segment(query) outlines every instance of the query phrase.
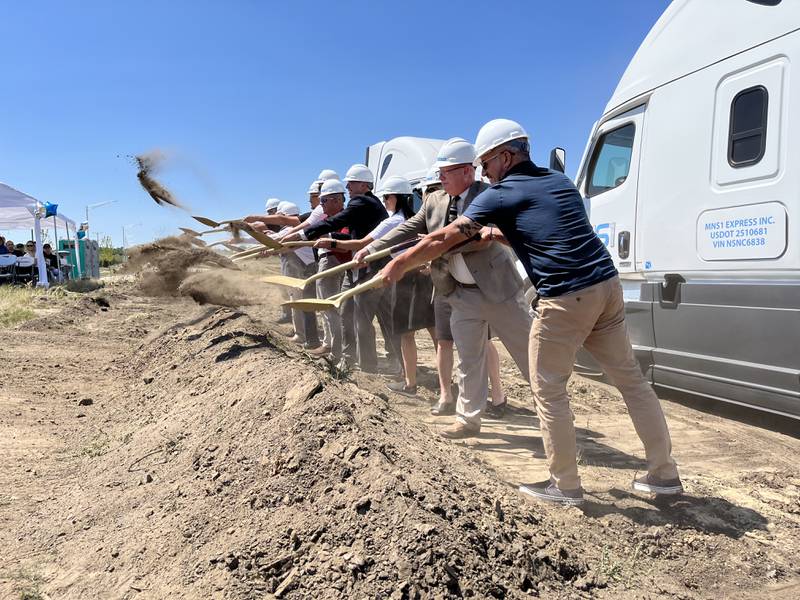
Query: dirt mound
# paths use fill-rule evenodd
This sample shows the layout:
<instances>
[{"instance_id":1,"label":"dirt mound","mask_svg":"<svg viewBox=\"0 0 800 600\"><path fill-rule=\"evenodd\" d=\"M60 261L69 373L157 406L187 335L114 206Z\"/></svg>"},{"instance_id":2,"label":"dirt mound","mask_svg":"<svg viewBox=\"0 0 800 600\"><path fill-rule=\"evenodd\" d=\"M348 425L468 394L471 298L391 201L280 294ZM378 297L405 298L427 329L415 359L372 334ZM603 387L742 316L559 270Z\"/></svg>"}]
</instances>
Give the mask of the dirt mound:
<instances>
[{"instance_id":1,"label":"dirt mound","mask_svg":"<svg viewBox=\"0 0 800 600\"><path fill-rule=\"evenodd\" d=\"M93 527L75 532L61 552L86 562L74 571L97 573L84 587L121 591L125 585L148 591L150 597L193 596L261 599L265 592L281 597L324 598L518 597L527 593L605 586L602 575L587 572L582 542L562 543L556 526L497 481L463 449L433 438L425 427L394 412L387 401L331 377L315 363L299 361L244 314L222 308L187 327L173 327L146 342L129 368L141 383L129 397L114 399L114 407L129 414L117 430L104 430L109 450L83 477L83 488L64 500L65 515Z\"/></svg>"},{"instance_id":2,"label":"dirt mound","mask_svg":"<svg viewBox=\"0 0 800 600\"><path fill-rule=\"evenodd\" d=\"M131 273L142 273L140 287L143 293L154 296L169 295L176 295L180 285L187 276L191 268L203 265L210 265L232 269L239 269L231 260L211 250L193 245L190 238L182 236L163 238L150 243L134 247L130 252L124 272Z\"/></svg>"},{"instance_id":3,"label":"dirt mound","mask_svg":"<svg viewBox=\"0 0 800 600\"><path fill-rule=\"evenodd\" d=\"M667 405L677 440L696 434L683 457L689 494L662 501L629 492L630 479L644 463L633 454L638 446L633 431L623 444L620 431L631 428L628 418L606 404L623 402L611 397L575 421L588 495L584 507L564 509L526 502L513 491L544 460L533 414L517 403L502 422L487 421L480 437L466 445L442 441L434 432L449 421L428 417L427 401L386 394L386 381L362 372L345 381L324 362L313 362L274 332L275 327L235 310L198 307L185 299L140 297L123 281L109 283L102 293L76 300L72 310L6 340L0 394L0 455L7 457L0 475L1 597L102 598L398 598L517 597L638 599L642 597L705 598L795 598L800 574L797 560L798 500L797 440L706 415L702 424L691 409ZM571 387L575 403L595 405L606 393L583 379ZM52 349L71 347L80 338L81 351L52 354ZM270 306L246 309L256 318Z\"/></svg>"}]
</instances>

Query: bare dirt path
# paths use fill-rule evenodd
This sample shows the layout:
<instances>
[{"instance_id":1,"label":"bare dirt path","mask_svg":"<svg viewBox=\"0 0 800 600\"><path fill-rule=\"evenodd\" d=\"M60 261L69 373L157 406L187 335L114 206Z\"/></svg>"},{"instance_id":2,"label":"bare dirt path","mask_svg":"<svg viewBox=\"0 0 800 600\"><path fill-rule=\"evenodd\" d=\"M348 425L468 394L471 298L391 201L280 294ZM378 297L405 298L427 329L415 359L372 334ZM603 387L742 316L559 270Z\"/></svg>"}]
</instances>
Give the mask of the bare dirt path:
<instances>
[{"instance_id":1,"label":"bare dirt path","mask_svg":"<svg viewBox=\"0 0 800 600\"><path fill-rule=\"evenodd\" d=\"M504 379L513 408L503 421L487 421L481 437L462 445L438 440L435 433L450 420L430 417L428 407L435 398L435 373L424 369L419 400L390 394L383 378L354 373L350 382L283 343L272 309L253 307L243 311L200 307L186 300L143 298L128 284L117 284L91 295L107 299L110 307L86 297L55 315L3 332L5 354L0 373L0 598L311 597L315 598L544 597L796 598L800 590L800 440L785 421L775 431L668 401L664 403L688 494L666 504L630 492L630 480L643 466L642 451L617 393L606 386L577 377L571 384L579 436L582 476L590 497L584 508L566 510L531 504L515 494L516 483L545 477L542 447L527 387L504 360ZM430 342L420 334L421 363L432 365Z\"/></svg>"}]
</instances>

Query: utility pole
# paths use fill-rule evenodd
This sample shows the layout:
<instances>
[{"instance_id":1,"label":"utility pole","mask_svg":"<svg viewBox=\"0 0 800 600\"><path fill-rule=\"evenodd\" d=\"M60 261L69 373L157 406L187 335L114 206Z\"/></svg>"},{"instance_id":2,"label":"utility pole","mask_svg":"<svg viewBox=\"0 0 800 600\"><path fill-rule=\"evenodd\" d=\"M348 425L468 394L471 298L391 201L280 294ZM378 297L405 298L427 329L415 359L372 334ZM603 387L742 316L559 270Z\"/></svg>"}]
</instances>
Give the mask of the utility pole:
<instances>
[{"instance_id":1,"label":"utility pole","mask_svg":"<svg viewBox=\"0 0 800 600\"><path fill-rule=\"evenodd\" d=\"M106 201L89 205L86 205L85 210L85 220L88 227L89 219L89 210L92 209L97 208L118 202L115 200Z\"/></svg>"},{"instance_id":2,"label":"utility pole","mask_svg":"<svg viewBox=\"0 0 800 600\"><path fill-rule=\"evenodd\" d=\"M134 227L142 226L142 223L140 222L135 224L125 225L122 228L123 250L123 254L126 255L126 251L128 244L127 236L126 231Z\"/></svg>"}]
</instances>

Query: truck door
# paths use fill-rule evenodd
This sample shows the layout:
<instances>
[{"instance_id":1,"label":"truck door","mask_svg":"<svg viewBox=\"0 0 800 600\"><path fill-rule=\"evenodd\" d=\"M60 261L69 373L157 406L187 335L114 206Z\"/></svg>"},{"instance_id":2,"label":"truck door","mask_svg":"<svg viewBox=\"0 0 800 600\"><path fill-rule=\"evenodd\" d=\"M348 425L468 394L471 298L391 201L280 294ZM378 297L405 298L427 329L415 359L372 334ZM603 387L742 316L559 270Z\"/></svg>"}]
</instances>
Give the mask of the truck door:
<instances>
[{"instance_id":1,"label":"truck door","mask_svg":"<svg viewBox=\"0 0 800 600\"><path fill-rule=\"evenodd\" d=\"M607 247L620 273L635 272L635 236L639 157L644 119L645 106L641 106L604 122L598 128L585 175L582 179L582 192L590 207L591 220L597 234Z\"/></svg>"},{"instance_id":2,"label":"truck door","mask_svg":"<svg viewBox=\"0 0 800 600\"><path fill-rule=\"evenodd\" d=\"M597 127L591 144L584 158L584 166L579 177L579 188L584 196L592 224L597 234L607 247L619 272L625 296L626 317L629 335L636 355L646 375L652 378L654 335L652 317L652 300L642 294L642 278L636 271L636 234L639 161L644 122L645 106L642 105L616 117L604 121ZM577 365L589 372L597 372L597 366L587 353L579 352Z\"/></svg>"}]
</instances>

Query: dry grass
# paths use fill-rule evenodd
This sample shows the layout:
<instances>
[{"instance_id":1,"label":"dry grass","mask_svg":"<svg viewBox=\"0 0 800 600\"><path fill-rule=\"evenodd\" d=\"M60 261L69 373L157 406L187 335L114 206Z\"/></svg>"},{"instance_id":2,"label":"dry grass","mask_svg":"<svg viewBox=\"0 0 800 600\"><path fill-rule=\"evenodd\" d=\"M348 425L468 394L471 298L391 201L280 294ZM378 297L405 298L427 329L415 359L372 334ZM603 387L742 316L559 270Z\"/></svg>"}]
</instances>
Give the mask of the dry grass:
<instances>
[{"instance_id":1,"label":"dry grass","mask_svg":"<svg viewBox=\"0 0 800 600\"><path fill-rule=\"evenodd\" d=\"M26 287L6 286L0 287L0 326L5 327L9 327L30 319L35 318L35 313L31 307L35 296L40 294L35 289Z\"/></svg>"},{"instance_id":2,"label":"dry grass","mask_svg":"<svg viewBox=\"0 0 800 600\"><path fill-rule=\"evenodd\" d=\"M51 309L67 300L77 298L81 294L92 292L105 286L104 282L96 279L87 279L83 280L71 280L62 285L55 285L47 289L36 287L8 285L0 285L0 327L10 327L39 316L40 309Z\"/></svg>"}]
</instances>

